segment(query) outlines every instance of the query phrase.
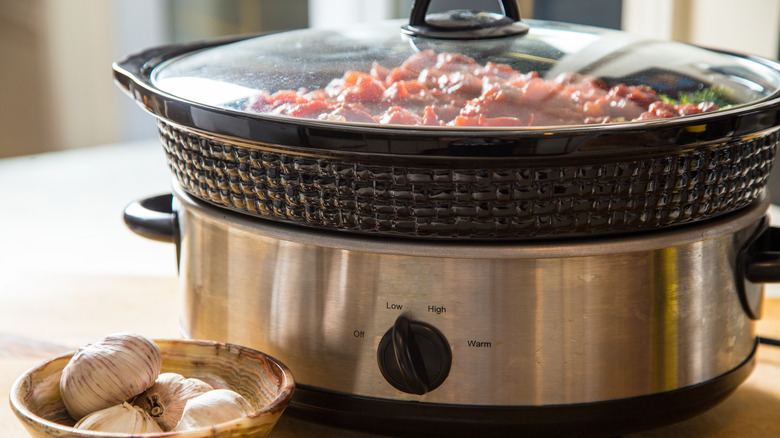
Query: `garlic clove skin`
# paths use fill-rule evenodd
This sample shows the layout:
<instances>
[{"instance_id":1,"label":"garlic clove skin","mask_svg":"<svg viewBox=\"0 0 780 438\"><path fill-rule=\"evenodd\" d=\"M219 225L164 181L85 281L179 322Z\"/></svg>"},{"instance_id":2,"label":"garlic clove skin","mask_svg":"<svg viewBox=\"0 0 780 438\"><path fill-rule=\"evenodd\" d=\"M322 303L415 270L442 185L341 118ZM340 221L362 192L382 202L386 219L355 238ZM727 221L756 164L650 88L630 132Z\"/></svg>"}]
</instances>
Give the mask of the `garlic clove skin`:
<instances>
[{"instance_id":1,"label":"garlic clove skin","mask_svg":"<svg viewBox=\"0 0 780 438\"><path fill-rule=\"evenodd\" d=\"M163 430L168 431L174 428L180 420L187 401L214 389L211 385L198 379L185 377L175 373L163 373L158 376L154 384L136 398L133 403L149 414L160 425Z\"/></svg>"},{"instance_id":2,"label":"garlic clove skin","mask_svg":"<svg viewBox=\"0 0 780 438\"><path fill-rule=\"evenodd\" d=\"M84 417L76 423L75 429L106 432L129 433L146 433L163 432L159 425L144 411L125 402L125 403L107 408L94 412Z\"/></svg>"},{"instance_id":3,"label":"garlic clove skin","mask_svg":"<svg viewBox=\"0 0 780 438\"><path fill-rule=\"evenodd\" d=\"M161 353L153 341L141 335L125 332L110 335L77 351L63 370L59 383L61 396L68 413L77 421L86 415L99 410L120 404L132 397L141 393L153 384L161 369Z\"/></svg>"},{"instance_id":4,"label":"garlic clove skin","mask_svg":"<svg viewBox=\"0 0 780 438\"><path fill-rule=\"evenodd\" d=\"M254 411L247 401L240 395L232 390L224 389L215 389L191 399L186 404L181 419L172 431L183 431L207 427L239 418L250 414Z\"/></svg>"}]
</instances>

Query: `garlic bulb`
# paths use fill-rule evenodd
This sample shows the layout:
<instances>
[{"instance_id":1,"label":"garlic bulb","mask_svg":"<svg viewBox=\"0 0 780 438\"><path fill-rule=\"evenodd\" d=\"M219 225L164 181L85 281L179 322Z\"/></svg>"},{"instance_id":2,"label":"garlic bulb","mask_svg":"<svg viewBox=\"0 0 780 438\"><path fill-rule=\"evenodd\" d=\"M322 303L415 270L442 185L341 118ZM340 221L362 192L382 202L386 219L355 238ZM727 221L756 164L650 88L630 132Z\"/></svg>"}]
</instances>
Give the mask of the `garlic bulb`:
<instances>
[{"instance_id":1,"label":"garlic bulb","mask_svg":"<svg viewBox=\"0 0 780 438\"><path fill-rule=\"evenodd\" d=\"M84 417L76 423L75 429L107 432L130 433L144 433L163 432L159 425L144 411L125 402L124 403L94 412Z\"/></svg>"},{"instance_id":2,"label":"garlic bulb","mask_svg":"<svg viewBox=\"0 0 780 438\"><path fill-rule=\"evenodd\" d=\"M143 393L136 398L133 404L143 409L166 431L171 430L179 421L187 401L206 392L213 390L212 386L200 380L193 378L187 378L175 373L163 373L158 376L154 384Z\"/></svg>"},{"instance_id":3,"label":"garlic bulb","mask_svg":"<svg viewBox=\"0 0 780 438\"><path fill-rule=\"evenodd\" d=\"M186 403L181 419L173 430L176 431L183 431L211 426L236 419L250 414L254 411L247 401L240 395L232 390L222 389L215 389L191 399Z\"/></svg>"},{"instance_id":4,"label":"garlic bulb","mask_svg":"<svg viewBox=\"0 0 780 438\"><path fill-rule=\"evenodd\" d=\"M62 399L68 412L74 419L78 420L90 413L109 407L117 405L142 392L153 384L161 369L161 353L154 342L143 336L131 333L117 333L81 348L72 358L63 370L59 383Z\"/></svg>"}]
</instances>

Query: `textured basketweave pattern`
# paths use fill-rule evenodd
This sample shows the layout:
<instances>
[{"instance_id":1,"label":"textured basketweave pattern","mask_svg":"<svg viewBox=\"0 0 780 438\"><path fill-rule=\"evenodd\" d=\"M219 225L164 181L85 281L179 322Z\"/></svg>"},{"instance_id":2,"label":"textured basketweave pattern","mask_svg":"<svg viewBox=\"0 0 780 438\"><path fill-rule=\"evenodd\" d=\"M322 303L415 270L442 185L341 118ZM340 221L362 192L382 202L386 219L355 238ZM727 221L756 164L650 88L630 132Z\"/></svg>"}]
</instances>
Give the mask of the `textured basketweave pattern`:
<instances>
[{"instance_id":1,"label":"textured basketweave pattern","mask_svg":"<svg viewBox=\"0 0 780 438\"><path fill-rule=\"evenodd\" d=\"M426 238L519 239L606 234L655 229L702 220L740 209L758 198L765 187L778 141L777 132L745 140L705 146L671 155L619 162L544 168L505 168L501 169L389 167L359 161L301 156L213 140L160 121L160 134L170 167L183 188L196 197L217 205L264 218L335 230Z\"/></svg>"}]
</instances>

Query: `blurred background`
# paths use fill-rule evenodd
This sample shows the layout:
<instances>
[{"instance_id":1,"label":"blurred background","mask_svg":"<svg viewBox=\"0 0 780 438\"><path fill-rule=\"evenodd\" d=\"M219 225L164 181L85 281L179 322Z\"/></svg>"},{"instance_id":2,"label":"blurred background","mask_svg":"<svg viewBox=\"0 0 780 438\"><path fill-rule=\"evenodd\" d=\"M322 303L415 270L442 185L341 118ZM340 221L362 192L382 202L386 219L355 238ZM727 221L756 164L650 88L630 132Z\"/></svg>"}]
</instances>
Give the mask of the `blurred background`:
<instances>
[{"instance_id":1,"label":"blurred background","mask_svg":"<svg viewBox=\"0 0 780 438\"><path fill-rule=\"evenodd\" d=\"M216 36L347 24L363 21L408 17L411 0L0 0L0 133L0 158L152 138L156 135L152 117L142 111L112 83L111 63L149 46L212 38ZM579 0L521 0L523 17L567 21L616 28L650 36L751 53L774 59L779 55L780 2L776 0ZM460 8L500 11L497 0L432 0L430 11Z\"/></svg>"}]
</instances>

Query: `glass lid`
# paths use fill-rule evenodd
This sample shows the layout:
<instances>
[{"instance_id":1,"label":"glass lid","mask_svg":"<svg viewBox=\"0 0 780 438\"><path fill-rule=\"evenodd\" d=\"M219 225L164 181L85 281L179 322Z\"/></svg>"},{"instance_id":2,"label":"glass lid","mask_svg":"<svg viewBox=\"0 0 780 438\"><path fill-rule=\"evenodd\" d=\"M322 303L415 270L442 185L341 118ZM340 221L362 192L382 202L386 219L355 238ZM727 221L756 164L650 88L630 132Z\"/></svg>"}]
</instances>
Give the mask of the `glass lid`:
<instances>
[{"instance_id":1,"label":"glass lid","mask_svg":"<svg viewBox=\"0 0 780 438\"><path fill-rule=\"evenodd\" d=\"M712 51L675 42L652 40L618 31L539 20L508 21L512 31L476 35L447 35L447 26L439 25L445 35L425 35L405 20L394 20L341 29L311 29L260 36L181 55L157 66L150 76L156 88L183 100L261 117L307 119L322 122L425 128L543 127L619 123L689 117L754 103L776 93L780 85L779 72L759 59ZM471 14L471 19L500 21L508 19L470 11L450 11L450 17Z\"/></svg>"}]
</instances>

